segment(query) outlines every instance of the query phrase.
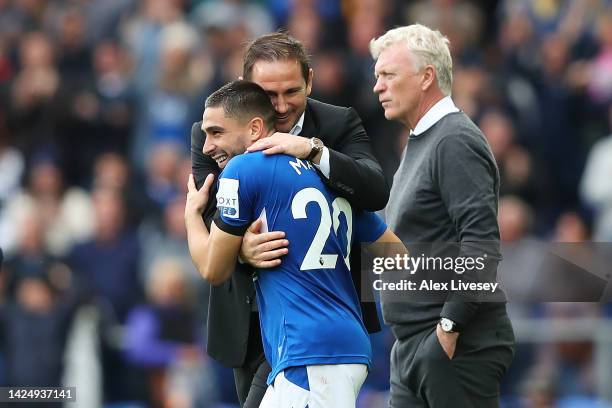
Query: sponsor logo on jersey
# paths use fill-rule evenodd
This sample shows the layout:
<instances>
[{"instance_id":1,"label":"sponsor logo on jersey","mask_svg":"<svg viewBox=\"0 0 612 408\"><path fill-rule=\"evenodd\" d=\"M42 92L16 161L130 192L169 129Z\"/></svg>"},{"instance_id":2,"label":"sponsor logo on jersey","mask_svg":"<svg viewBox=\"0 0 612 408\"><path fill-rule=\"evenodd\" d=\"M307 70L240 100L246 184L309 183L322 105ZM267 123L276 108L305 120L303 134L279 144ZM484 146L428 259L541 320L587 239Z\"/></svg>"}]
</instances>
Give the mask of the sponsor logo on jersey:
<instances>
[{"instance_id":1,"label":"sponsor logo on jersey","mask_svg":"<svg viewBox=\"0 0 612 408\"><path fill-rule=\"evenodd\" d=\"M220 180L219 189L216 196L217 202L217 208L222 216L234 219L239 219L239 203L238 196L239 180L228 178L221 178Z\"/></svg>"}]
</instances>

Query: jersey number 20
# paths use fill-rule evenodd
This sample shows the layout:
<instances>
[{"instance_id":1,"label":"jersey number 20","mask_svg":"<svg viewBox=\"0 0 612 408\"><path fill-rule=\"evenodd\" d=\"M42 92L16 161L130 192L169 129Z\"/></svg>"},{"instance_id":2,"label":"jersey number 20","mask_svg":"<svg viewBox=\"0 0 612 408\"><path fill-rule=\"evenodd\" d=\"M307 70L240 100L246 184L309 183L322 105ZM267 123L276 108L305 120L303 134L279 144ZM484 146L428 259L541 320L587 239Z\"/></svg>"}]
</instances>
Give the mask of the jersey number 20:
<instances>
[{"instance_id":1,"label":"jersey number 20","mask_svg":"<svg viewBox=\"0 0 612 408\"><path fill-rule=\"evenodd\" d=\"M311 244L300 267L301 270L325 269L332 269L336 266L338 254L323 254L324 246L332 232L337 235L340 224L340 213L344 213L348 225L346 254L344 261L350 270L349 258L351 245L352 227L352 210L350 205L346 199L338 197L333 201L332 205L331 214L328 202L322 192L315 188L306 188L299 191L294 197L292 201L292 214L294 219L307 219L306 208L311 201L317 203L321 210L321 217L319 226Z\"/></svg>"}]
</instances>

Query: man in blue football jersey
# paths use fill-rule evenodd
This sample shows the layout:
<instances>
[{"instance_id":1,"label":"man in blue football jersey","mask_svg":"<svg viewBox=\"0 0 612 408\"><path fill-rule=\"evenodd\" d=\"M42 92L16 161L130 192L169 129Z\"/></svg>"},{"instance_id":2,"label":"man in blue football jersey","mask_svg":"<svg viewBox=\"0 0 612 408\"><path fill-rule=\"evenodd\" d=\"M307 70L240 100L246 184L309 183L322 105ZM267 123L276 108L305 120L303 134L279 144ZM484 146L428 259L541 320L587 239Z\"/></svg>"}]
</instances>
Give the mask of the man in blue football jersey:
<instances>
[{"instance_id":1,"label":"man in blue football jersey","mask_svg":"<svg viewBox=\"0 0 612 408\"><path fill-rule=\"evenodd\" d=\"M215 158L222 170L217 196L217 213L208 233L200 214L208 200L209 189L213 182L213 176L209 175L199 192L191 175L185 213L189 247L194 263L204 278L216 286L227 281L234 269L245 231L254 220L261 219L265 229L285 231L290 247L278 249L279 256L284 255L282 263L274 268L258 271L254 277L257 293L265 354L272 368L268 381L269 386L261 407L349 407L354 405L371 360L371 349L367 331L363 324L357 295L349 272L349 253L352 242L399 242L376 214L353 210L346 199L335 196L323 183L310 162L282 154L269 156L259 152L243 154L250 145L274 132L274 109L265 91L256 84L246 81L235 81L219 89L206 100L202 129L206 134L204 152Z\"/></svg>"}]
</instances>

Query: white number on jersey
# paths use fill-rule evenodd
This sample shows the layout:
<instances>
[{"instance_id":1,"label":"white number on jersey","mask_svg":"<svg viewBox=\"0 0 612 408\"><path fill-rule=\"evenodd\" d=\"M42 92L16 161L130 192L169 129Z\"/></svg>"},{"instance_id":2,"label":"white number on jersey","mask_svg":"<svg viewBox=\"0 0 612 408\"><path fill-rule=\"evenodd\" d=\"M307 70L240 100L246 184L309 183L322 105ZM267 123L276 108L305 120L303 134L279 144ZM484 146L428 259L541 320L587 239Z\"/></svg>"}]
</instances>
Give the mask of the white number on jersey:
<instances>
[{"instance_id":1,"label":"white number on jersey","mask_svg":"<svg viewBox=\"0 0 612 408\"><path fill-rule=\"evenodd\" d=\"M292 201L292 214L294 219L307 219L306 208L310 202L314 202L318 204L321 210L321 219L316 233L311 243L300 268L302 270L325 269L332 269L336 266L338 254L323 254L323 248L332 231L337 235L340 224L340 213L344 213L347 221L347 244L345 262L350 269L349 258L351 245L352 225L352 210L350 205L346 199L338 197L332 202L333 218L328 203L322 192L315 188L306 188L297 192Z\"/></svg>"}]
</instances>

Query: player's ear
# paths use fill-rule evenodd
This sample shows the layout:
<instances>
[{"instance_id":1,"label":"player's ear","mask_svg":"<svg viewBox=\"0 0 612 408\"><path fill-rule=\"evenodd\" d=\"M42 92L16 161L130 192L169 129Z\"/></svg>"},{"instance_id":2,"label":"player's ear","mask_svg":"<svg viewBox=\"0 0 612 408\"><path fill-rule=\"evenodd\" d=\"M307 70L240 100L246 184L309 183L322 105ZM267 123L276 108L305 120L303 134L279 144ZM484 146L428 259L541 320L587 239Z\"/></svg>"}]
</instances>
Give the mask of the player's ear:
<instances>
[{"instance_id":1,"label":"player's ear","mask_svg":"<svg viewBox=\"0 0 612 408\"><path fill-rule=\"evenodd\" d=\"M255 117L249 122L250 134L251 142L253 143L261 138L265 136L264 131L265 127L264 126L263 119L260 117Z\"/></svg>"}]
</instances>

